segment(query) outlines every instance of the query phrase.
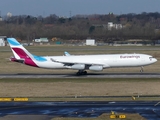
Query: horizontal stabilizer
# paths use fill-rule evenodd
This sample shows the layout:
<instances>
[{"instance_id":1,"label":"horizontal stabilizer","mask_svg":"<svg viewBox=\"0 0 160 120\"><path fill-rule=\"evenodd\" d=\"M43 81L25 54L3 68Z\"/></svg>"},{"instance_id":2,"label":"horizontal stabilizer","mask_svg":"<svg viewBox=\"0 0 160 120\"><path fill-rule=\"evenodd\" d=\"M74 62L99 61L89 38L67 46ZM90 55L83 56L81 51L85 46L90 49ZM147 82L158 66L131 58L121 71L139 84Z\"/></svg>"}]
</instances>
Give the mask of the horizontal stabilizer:
<instances>
[{"instance_id":1,"label":"horizontal stabilizer","mask_svg":"<svg viewBox=\"0 0 160 120\"><path fill-rule=\"evenodd\" d=\"M23 59L17 59L14 57L10 57L10 61L19 62L20 63L24 63L25 60Z\"/></svg>"}]
</instances>

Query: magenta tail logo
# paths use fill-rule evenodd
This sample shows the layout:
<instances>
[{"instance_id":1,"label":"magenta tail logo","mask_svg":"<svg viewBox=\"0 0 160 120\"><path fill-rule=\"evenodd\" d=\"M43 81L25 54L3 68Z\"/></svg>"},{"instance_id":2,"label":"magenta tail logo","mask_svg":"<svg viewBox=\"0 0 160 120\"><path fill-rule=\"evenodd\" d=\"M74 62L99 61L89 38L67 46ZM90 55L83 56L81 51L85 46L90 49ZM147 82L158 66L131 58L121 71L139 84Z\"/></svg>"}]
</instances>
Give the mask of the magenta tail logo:
<instances>
[{"instance_id":1,"label":"magenta tail logo","mask_svg":"<svg viewBox=\"0 0 160 120\"><path fill-rule=\"evenodd\" d=\"M34 66L34 67L38 67L34 61L25 53L25 51L19 48L12 48L21 59L24 59L24 63L27 65Z\"/></svg>"}]
</instances>

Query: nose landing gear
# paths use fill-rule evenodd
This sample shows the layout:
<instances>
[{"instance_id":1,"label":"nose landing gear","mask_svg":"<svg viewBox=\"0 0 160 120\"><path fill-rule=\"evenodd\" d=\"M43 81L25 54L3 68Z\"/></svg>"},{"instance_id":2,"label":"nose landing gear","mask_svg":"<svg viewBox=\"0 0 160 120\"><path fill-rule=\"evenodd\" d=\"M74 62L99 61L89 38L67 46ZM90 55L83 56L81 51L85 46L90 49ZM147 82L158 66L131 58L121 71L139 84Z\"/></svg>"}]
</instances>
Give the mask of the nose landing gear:
<instances>
[{"instance_id":1,"label":"nose landing gear","mask_svg":"<svg viewBox=\"0 0 160 120\"><path fill-rule=\"evenodd\" d=\"M143 73L144 69L143 71L143 66L141 66L141 68L140 72Z\"/></svg>"}]
</instances>

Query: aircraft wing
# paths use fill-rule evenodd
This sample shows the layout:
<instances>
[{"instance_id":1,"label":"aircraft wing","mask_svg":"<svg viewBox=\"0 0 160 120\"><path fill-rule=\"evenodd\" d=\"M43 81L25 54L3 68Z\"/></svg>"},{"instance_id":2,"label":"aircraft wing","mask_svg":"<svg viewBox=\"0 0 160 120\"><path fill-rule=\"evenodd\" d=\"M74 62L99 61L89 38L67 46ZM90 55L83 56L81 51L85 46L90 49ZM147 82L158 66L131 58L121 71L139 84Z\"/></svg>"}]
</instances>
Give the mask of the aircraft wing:
<instances>
[{"instance_id":1,"label":"aircraft wing","mask_svg":"<svg viewBox=\"0 0 160 120\"><path fill-rule=\"evenodd\" d=\"M52 58L51 57L51 61L59 63L61 63L67 66L71 66L75 64L82 64L90 66L92 65L96 65L103 66L103 64L98 64L100 63L96 64L98 63L88 63L84 62L86 63L80 62L69 62L59 61Z\"/></svg>"}]
</instances>

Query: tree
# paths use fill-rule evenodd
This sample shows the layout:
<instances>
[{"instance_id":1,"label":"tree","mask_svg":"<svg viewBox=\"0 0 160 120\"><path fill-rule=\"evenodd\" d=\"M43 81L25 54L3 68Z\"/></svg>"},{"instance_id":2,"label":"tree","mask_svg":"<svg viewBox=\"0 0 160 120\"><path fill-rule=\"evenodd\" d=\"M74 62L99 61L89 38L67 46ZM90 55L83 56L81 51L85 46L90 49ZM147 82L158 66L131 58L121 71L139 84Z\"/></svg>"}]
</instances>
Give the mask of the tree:
<instances>
[{"instance_id":1,"label":"tree","mask_svg":"<svg viewBox=\"0 0 160 120\"><path fill-rule=\"evenodd\" d=\"M95 26L91 26L89 29L89 34L90 34L95 30Z\"/></svg>"}]
</instances>

